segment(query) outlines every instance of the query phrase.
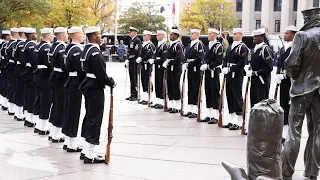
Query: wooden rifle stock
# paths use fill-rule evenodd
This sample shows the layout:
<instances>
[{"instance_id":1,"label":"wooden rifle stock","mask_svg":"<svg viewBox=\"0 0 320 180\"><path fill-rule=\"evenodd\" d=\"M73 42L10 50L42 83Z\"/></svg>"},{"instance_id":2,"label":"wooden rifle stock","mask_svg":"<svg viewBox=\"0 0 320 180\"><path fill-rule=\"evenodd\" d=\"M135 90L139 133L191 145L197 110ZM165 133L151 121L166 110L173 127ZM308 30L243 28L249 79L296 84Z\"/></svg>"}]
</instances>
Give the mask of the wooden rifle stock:
<instances>
[{"instance_id":1,"label":"wooden rifle stock","mask_svg":"<svg viewBox=\"0 0 320 180\"><path fill-rule=\"evenodd\" d=\"M220 93L219 108L219 114L218 127L223 127L222 117L223 103L224 90L226 81L226 77L225 76L222 82L222 87Z\"/></svg>"},{"instance_id":2,"label":"wooden rifle stock","mask_svg":"<svg viewBox=\"0 0 320 180\"><path fill-rule=\"evenodd\" d=\"M184 102L183 104L184 95L184 91L185 87L184 86L185 82L185 78L186 70L184 70L183 75L182 87L181 96L181 105L180 114L182 117L184 113L183 110Z\"/></svg>"},{"instance_id":3,"label":"wooden rifle stock","mask_svg":"<svg viewBox=\"0 0 320 180\"><path fill-rule=\"evenodd\" d=\"M279 88L280 84L277 84L276 87L274 95L274 99L277 99L278 93Z\"/></svg>"},{"instance_id":4,"label":"wooden rifle stock","mask_svg":"<svg viewBox=\"0 0 320 180\"><path fill-rule=\"evenodd\" d=\"M241 133L242 135L246 135L246 131L245 127L246 123L246 109L248 98L247 99L248 95L249 88L250 82L250 78L249 76L246 84L245 95L243 106L242 119L243 117L242 128Z\"/></svg>"},{"instance_id":5,"label":"wooden rifle stock","mask_svg":"<svg viewBox=\"0 0 320 180\"><path fill-rule=\"evenodd\" d=\"M138 93L138 97L137 100L139 104L141 98L140 91L140 84L141 76L140 78L141 73L140 75L141 69L140 64L138 64L137 69L137 82L138 80L137 87L138 85L137 89Z\"/></svg>"},{"instance_id":6,"label":"wooden rifle stock","mask_svg":"<svg viewBox=\"0 0 320 180\"><path fill-rule=\"evenodd\" d=\"M148 107L150 107L151 101L151 82L152 70L152 66L154 65L151 65L151 67L149 71L149 75L148 86Z\"/></svg>"},{"instance_id":7,"label":"wooden rifle stock","mask_svg":"<svg viewBox=\"0 0 320 180\"><path fill-rule=\"evenodd\" d=\"M105 159L105 163L109 164L110 160L110 156L111 144L113 136L113 132L112 134L113 128L113 87L111 87L110 90L110 107L109 114L108 131L108 141L106 151Z\"/></svg>"},{"instance_id":8,"label":"wooden rifle stock","mask_svg":"<svg viewBox=\"0 0 320 180\"><path fill-rule=\"evenodd\" d=\"M203 75L201 71L200 82L198 96L198 101L197 105L198 107L197 118L197 122L200 122L201 120L201 107L202 95L202 91Z\"/></svg>"},{"instance_id":9,"label":"wooden rifle stock","mask_svg":"<svg viewBox=\"0 0 320 180\"><path fill-rule=\"evenodd\" d=\"M164 72L163 83L163 92L164 106L164 111L167 111L168 107L167 102L167 71L165 68Z\"/></svg>"}]
</instances>

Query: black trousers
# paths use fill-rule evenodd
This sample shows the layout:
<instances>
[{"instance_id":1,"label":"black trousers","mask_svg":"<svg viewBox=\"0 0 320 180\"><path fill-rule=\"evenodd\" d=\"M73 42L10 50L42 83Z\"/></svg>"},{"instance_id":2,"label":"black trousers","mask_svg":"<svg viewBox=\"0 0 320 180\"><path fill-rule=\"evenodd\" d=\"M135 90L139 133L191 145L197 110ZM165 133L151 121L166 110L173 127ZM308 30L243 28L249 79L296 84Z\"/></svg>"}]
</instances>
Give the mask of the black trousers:
<instances>
[{"instance_id":1,"label":"black trousers","mask_svg":"<svg viewBox=\"0 0 320 180\"><path fill-rule=\"evenodd\" d=\"M211 70L206 70L205 73L205 85L206 103L206 107L209 108L218 109L219 105L220 95L220 82L219 73L217 72L213 72L215 73L211 74Z\"/></svg>"},{"instance_id":2,"label":"black trousers","mask_svg":"<svg viewBox=\"0 0 320 180\"><path fill-rule=\"evenodd\" d=\"M65 106L64 108L65 102L64 104L65 96L65 90L63 84L59 86L52 86L52 90L54 93L52 108L52 110L50 116L50 121L54 126L59 127L59 128L64 127L64 118ZM56 81L60 81L58 80L53 80Z\"/></svg>"},{"instance_id":3,"label":"black trousers","mask_svg":"<svg viewBox=\"0 0 320 180\"><path fill-rule=\"evenodd\" d=\"M157 65L156 63L155 68L155 90L156 98L164 99L163 98L163 83L164 73L164 69L162 65Z\"/></svg>"},{"instance_id":4,"label":"black trousers","mask_svg":"<svg viewBox=\"0 0 320 180\"><path fill-rule=\"evenodd\" d=\"M35 95L34 108L33 115L39 115L40 107L40 97L38 89L36 83L35 84Z\"/></svg>"},{"instance_id":5,"label":"black trousers","mask_svg":"<svg viewBox=\"0 0 320 180\"><path fill-rule=\"evenodd\" d=\"M188 71L188 104L193 105L197 105L198 101L199 90L200 80L200 69L197 67L195 67L196 68L194 72L194 67L192 67L191 69L189 66Z\"/></svg>"},{"instance_id":6,"label":"black trousers","mask_svg":"<svg viewBox=\"0 0 320 180\"><path fill-rule=\"evenodd\" d=\"M37 85L37 89L39 102L39 118L45 120L49 119L50 110L52 103L52 90L49 86L41 86Z\"/></svg>"},{"instance_id":7,"label":"black trousers","mask_svg":"<svg viewBox=\"0 0 320 180\"><path fill-rule=\"evenodd\" d=\"M2 80L1 84L1 88L2 96L6 98L7 98L7 93L8 95L7 88L7 83L8 79L7 78L7 74L4 72L2 72L6 70L4 70L0 73L2 73L2 77L1 82Z\"/></svg>"},{"instance_id":8,"label":"black trousers","mask_svg":"<svg viewBox=\"0 0 320 180\"><path fill-rule=\"evenodd\" d=\"M74 85L70 85L65 88L65 97L66 97L65 101L66 105L65 104L66 109L65 118L65 126L64 131L65 135L69 136L70 137L77 137L78 128L81 109L81 107L82 95L78 88L80 86Z\"/></svg>"},{"instance_id":9,"label":"black trousers","mask_svg":"<svg viewBox=\"0 0 320 180\"><path fill-rule=\"evenodd\" d=\"M129 68L130 84L130 92L132 97L137 97L137 64L134 58L134 61L130 61L129 64Z\"/></svg>"},{"instance_id":10,"label":"black trousers","mask_svg":"<svg viewBox=\"0 0 320 180\"><path fill-rule=\"evenodd\" d=\"M168 66L167 75L167 82L168 96L169 100L180 100L181 98L180 82L181 72L181 66L178 66L176 64L172 72L170 66Z\"/></svg>"},{"instance_id":11,"label":"black trousers","mask_svg":"<svg viewBox=\"0 0 320 180\"><path fill-rule=\"evenodd\" d=\"M23 109L28 111L28 113L33 113L34 111L34 106L36 93L35 90L36 90L34 80L34 75L30 74L26 74L28 75L24 75L25 85L24 103L23 107L25 108Z\"/></svg>"},{"instance_id":12,"label":"black trousers","mask_svg":"<svg viewBox=\"0 0 320 180\"><path fill-rule=\"evenodd\" d=\"M226 75L226 94L228 103L229 113L236 113L236 115L242 115L243 107L242 87L243 83L243 75L239 73L235 73L235 76L236 77L232 78L232 73L230 73Z\"/></svg>"},{"instance_id":13,"label":"black trousers","mask_svg":"<svg viewBox=\"0 0 320 180\"><path fill-rule=\"evenodd\" d=\"M141 81L143 89L143 92L147 92L148 91L149 75L151 69L151 65L147 64L141 64Z\"/></svg>"},{"instance_id":14,"label":"black trousers","mask_svg":"<svg viewBox=\"0 0 320 180\"><path fill-rule=\"evenodd\" d=\"M290 107L289 103L290 99L289 91L290 91L291 84L291 80L289 79L283 79L280 85L280 106L283 108L284 112L284 125L288 125L288 118Z\"/></svg>"},{"instance_id":15,"label":"black trousers","mask_svg":"<svg viewBox=\"0 0 320 180\"><path fill-rule=\"evenodd\" d=\"M6 70L7 74L7 79L8 77L7 84L8 82L7 87L7 88L8 94L7 92L8 99L10 103L14 103L14 91L15 91L14 87L15 89L14 84L15 84L14 69L8 69Z\"/></svg>"},{"instance_id":16,"label":"black trousers","mask_svg":"<svg viewBox=\"0 0 320 180\"><path fill-rule=\"evenodd\" d=\"M14 101L17 106L21 107L23 106L24 98L24 94L25 82L23 78L24 77L18 76L14 76L16 77L15 82L15 90Z\"/></svg>"},{"instance_id":17,"label":"black trousers","mask_svg":"<svg viewBox=\"0 0 320 180\"><path fill-rule=\"evenodd\" d=\"M105 102L104 90L102 89L89 88L85 88L81 90L83 94L85 99L85 103L86 113L83 125L82 126L82 135L85 139L85 140L91 144L98 145L100 144L99 139L100 141L100 132L102 121L104 109L104 100Z\"/></svg>"},{"instance_id":18,"label":"black trousers","mask_svg":"<svg viewBox=\"0 0 320 180\"><path fill-rule=\"evenodd\" d=\"M254 76L252 77L251 78L250 96L251 107L252 107L256 104L265 99L267 99L269 98L270 80L269 78L266 82L265 80L265 84L262 84L259 78L260 77Z\"/></svg>"},{"instance_id":19,"label":"black trousers","mask_svg":"<svg viewBox=\"0 0 320 180\"><path fill-rule=\"evenodd\" d=\"M299 96L293 97L291 100L291 105L289 115L289 133L286 139L282 153L282 161L283 177L290 177L294 174L296 161L299 153L303 123L306 115L307 115L307 124L309 136L307 142L305 149L304 155L305 171L305 175L310 176L318 176L319 172L320 158L319 154L320 154L320 132L320 101L319 88L309 93Z\"/></svg>"}]
</instances>

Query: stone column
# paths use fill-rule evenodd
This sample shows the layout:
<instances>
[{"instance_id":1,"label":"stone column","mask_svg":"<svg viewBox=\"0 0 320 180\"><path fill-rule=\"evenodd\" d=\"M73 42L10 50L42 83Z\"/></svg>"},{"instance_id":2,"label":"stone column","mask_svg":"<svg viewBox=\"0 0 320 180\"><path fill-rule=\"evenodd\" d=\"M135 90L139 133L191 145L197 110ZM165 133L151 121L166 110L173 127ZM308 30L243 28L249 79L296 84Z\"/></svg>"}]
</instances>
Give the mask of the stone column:
<instances>
[{"instance_id":1,"label":"stone column","mask_svg":"<svg viewBox=\"0 0 320 180\"><path fill-rule=\"evenodd\" d=\"M313 0L298 0L297 15L297 27L300 28L302 27L304 23L303 16L301 12L302 11L311 7L313 7Z\"/></svg>"},{"instance_id":2,"label":"stone column","mask_svg":"<svg viewBox=\"0 0 320 180\"><path fill-rule=\"evenodd\" d=\"M285 31L285 29L287 26L294 25L292 22L293 22L293 17L292 19L293 11L293 1L291 0L282 0L281 18L281 29L280 31L282 35Z\"/></svg>"},{"instance_id":3,"label":"stone column","mask_svg":"<svg viewBox=\"0 0 320 180\"><path fill-rule=\"evenodd\" d=\"M253 29L254 31L255 26L254 13L254 0L243 0L242 13L242 28L244 29L245 33L246 34L250 34Z\"/></svg>"},{"instance_id":4,"label":"stone column","mask_svg":"<svg viewBox=\"0 0 320 180\"><path fill-rule=\"evenodd\" d=\"M273 12L274 8L274 0L262 0L262 4L261 17L261 27L267 28L266 29L269 33L270 34L274 32L274 29L271 28L275 26L273 26L272 23L274 24Z\"/></svg>"}]
</instances>

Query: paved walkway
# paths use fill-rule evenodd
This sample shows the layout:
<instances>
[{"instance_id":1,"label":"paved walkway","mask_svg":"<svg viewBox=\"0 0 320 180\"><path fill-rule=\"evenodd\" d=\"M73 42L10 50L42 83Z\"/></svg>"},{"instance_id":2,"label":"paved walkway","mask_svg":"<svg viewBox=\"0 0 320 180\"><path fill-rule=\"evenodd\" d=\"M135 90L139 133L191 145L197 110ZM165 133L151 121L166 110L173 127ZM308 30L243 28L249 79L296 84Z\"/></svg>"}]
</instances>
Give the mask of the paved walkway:
<instances>
[{"instance_id":1,"label":"paved walkway","mask_svg":"<svg viewBox=\"0 0 320 180\"><path fill-rule=\"evenodd\" d=\"M114 119L114 137L111 150L111 162L108 166L104 164L94 165L85 165L79 158L79 153L73 154L66 153L62 149L62 144L53 144L47 141L47 136L39 136L33 133L33 129L24 127L22 122L18 122L4 112L0 110L0 179L46 179L51 180L55 179L64 180L76 179L131 180L138 180L142 179L155 180L226 180L231 179L221 165L221 161L227 161L246 168L246 137L241 135L239 131L231 131L219 128L215 125L209 125L205 123L197 123L195 119L181 118L178 114L174 115L140 105L135 102L125 101L125 69L123 64L117 63L107 63L108 74L114 76L118 84L115 90ZM106 98L105 119L102 126L101 145L97 148L97 152L104 153L107 139L106 137L109 105L109 89L106 88ZM303 179L301 175L303 171L303 151L306 141L307 131L304 125L303 143L297 165L296 179ZM82 118L85 113L82 109Z\"/></svg>"}]
</instances>

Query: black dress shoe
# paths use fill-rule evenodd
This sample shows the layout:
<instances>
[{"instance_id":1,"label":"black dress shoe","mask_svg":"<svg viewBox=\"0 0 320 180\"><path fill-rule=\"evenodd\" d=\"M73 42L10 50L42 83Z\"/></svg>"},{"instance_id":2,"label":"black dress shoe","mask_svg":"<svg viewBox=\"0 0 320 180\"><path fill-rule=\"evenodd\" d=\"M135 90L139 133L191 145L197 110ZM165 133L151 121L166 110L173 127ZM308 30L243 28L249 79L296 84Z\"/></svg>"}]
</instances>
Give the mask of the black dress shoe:
<instances>
[{"instance_id":1,"label":"black dress shoe","mask_svg":"<svg viewBox=\"0 0 320 180\"><path fill-rule=\"evenodd\" d=\"M11 116L15 114L13 113L8 112L9 113L7 114Z\"/></svg>"},{"instance_id":2,"label":"black dress shoe","mask_svg":"<svg viewBox=\"0 0 320 180\"><path fill-rule=\"evenodd\" d=\"M63 138L61 138L57 140L52 138L51 142L52 141L54 143L61 143L65 141L65 139Z\"/></svg>"},{"instance_id":3,"label":"black dress shoe","mask_svg":"<svg viewBox=\"0 0 320 180\"><path fill-rule=\"evenodd\" d=\"M43 131L39 130L38 134L41 135L47 135L51 132L49 130L45 131Z\"/></svg>"},{"instance_id":4,"label":"black dress shoe","mask_svg":"<svg viewBox=\"0 0 320 180\"><path fill-rule=\"evenodd\" d=\"M159 105L154 108L156 109L163 109L164 107L164 106L159 104Z\"/></svg>"},{"instance_id":5,"label":"black dress shoe","mask_svg":"<svg viewBox=\"0 0 320 180\"><path fill-rule=\"evenodd\" d=\"M170 110L169 113L178 113L180 111L174 108Z\"/></svg>"},{"instance_id":6,"label":"black dress shoe","mask_svg":"<svg viewBox=\"0 0 320 180\"><path fill-rule=\"evenodd\" d=\"M24 126L27 126L28 125L28 121L24 121Z\"/></svg>"},{"instance_id":7,"label":"black dress shoe","mask_svg":"<svg viewBox=\"0 0 320 180\"><path fill-rule=\"evenodd\" d=\"M188 117L193 113L189 112L186 114L184 114L181 116Z\"/></svg>"},{"instance_id":8,"label":"black dress shoe","mask_svg":"<svg viewBox=\"0 0 320 180\"><path fill-rule=\"evenodd\" d=\"M317 180L317 176L308 176L304 175L304 177L309 178L311 180Z\"/></svg>"},{"instance_id":9,"label":"black dress shoe","mask_svg":"<svg viewBox=\"0 0 320 180\"><path fill-rule=\"evenodd\" d=\"M8 111L8 108L3 106L2 105L2 110L6 111L7 109Z\"/></svg>"},{"instance_id":10,"label":"black dress shoe","mask_svg":"<svg viewBox=\"0 0 320 180\"><path fill-rule=\"evenodd\" d=\"M187 117L192 118L196 118L197 116L197 114L195 113L193 113Z\"/></svg>"},{"instance_id":11,"label":"black dress shoe","mask_svg":"<svg viewBox=\"0 0 320 180\"><path fill-rule=\"evenodd\" d=\"M173 109L171 108L166 108L168 109L164 111L166 112L169 112Z\"/></svg>"},{"instance_id":12,"label":"black dress shoe","mask_svg":"<svg viewBox=\"0 0 320 180\"><path fill-rule=\"evenodd\" d=\"M67 145L63 145L63 150L67 150L67 148L68 150Z\"/></svg>"},{"instance_id":13,"label":"black dress shoe","mask_svg":"<svg viewBox=\"0 0 320 180\"><path fill-rule=\"evenodd\" d=\"M152 108L156 108L159 104L155 104L153 105L149 106Z\"/></svg>"},{"instance_id":14,"label":"black dress shoe","mask_svg":"<svg viewBox=\"0 0 320 180\"><path fill-rule=\"evenodd\" d=\"M52 137L50 136L48 136L48 141L51 141L52 139Z\"/></svg>"},{"instance_id":15,"label":"black dress shoe","mask_svg":"<svg viewBox=\"0 0 320 180\"><path fill-rule=\"evenodd\" d=\"M16 118L17 121L24 121L24 119Z\"/></svg>"},{"instance_id":16,"label":"black dress shoe","mask_svg":"<svg viewBox=\"0 0 320 180\"><path fill-rule=\"evenodd\" d=\"M242 127L235 124L232 125L234 126L229 127L229 130L238 130L242 129Z\"/></svg>"},{"instance_id":17,"label":"black dress shoe","mask_svg":"<svg viewBox=\"0 0 320 180\"><path fill-rule=\"evenodd\" d=\"M211 120L209 119L211 118L207 117L204 119L200 120L200 122L209 122Z\"/></svg>"},{"instance_id":18,"label":"black dress shoe","mask_svg":"<svg viewBox=\"0 0 320 180\"><path fill-rule=\"evenodd\" d=\"M84 160L84 164L92 164L105 163L105 158L101 156L97 156L93 159L92 159L85 157Z\"/></svg>"},{"instance_id":19,"label":"black dress shoe","mask_svg":"<svg viewBox=\"0 0 320 180\"><path fill-rule=\"evenodd\" d=\"M80 155L80 160L84 160L85 159L85 155L86 154L82 153Z\"/></svg>"},{"instance_id":20,"label":"black dress shoe","mask_svg":"<svg viewBox=\"0 0 320 180\"><path fill-rule=\"evenodd\" d=\"M17 118L17 116L14 116L14 120L18 119Z\"/></svg>"},{"instance_id":21,"label":"black dress shoe","mask_svg":"<svg viewBox=\"0 0 320 180\"><path fill-rule=\"evenodd\" d=\"M209 124L218 124L218 119L213 118L212 117L208 123Z\"/></svg>"},{"instance_id":22,"label":"black dress shoe","mask_svg":"<svg viewBox=\"0 0 320 180\"><path fill-rule=\"evenodd\" d=\"M124 100L130 100L131 97L132 99L132 96L128 97Z\"/></svg>"},{"instance_id":23,"label":"black dress shoe","mask_svg":"<svg viewBox=\"0 0 320 180\"><path fill-rule=\"evenodd\" d=\"M132 97L128 100L131 101L137 101L137 98L136 97Z\"/></svg>"},{"instance_id":24,"label":"black dress shoe","mask_svg":"<svg viewBox=\"0 0 320 180\"><path fill-rule=\"evenodd\" d=\"M35 127L35 124L30 122L28 122L27 127Z\"/></svg>"},{"instance_id":25,"label":"black dress shoe","mask_svg":"<svg viewBox=\"0 0 320 180\"><path fill-rule=\"evenodd\" d=\"M232 123L228 123L228 124L223 126L223 128L228 128L234 125Z\"/></svg>"},{"instance_id":26,"label":"black dress shoe","mask_svg":"<svg viewBox=\"0 0 320 180\"><path fill-rule=\"evenodd\" d=\"M142 104L143 105L147 105L149 103L146 101L142 101L141 105Z\"/></svg>"},{"instance_id":27,"label":"black dress shoe","mask_svg":"<svg viewBox=\"0 0 320 180\"><path fill-rule=\"evenodd\" d=\"M34 133L39 133L41 131L39 129L35 128L34 131ZM29 127L29 126L28 125L28 127Z\"/></svg>"},{"instance_id":28,"label":"black dress shoe","mask_svg":"<svg viewBox=\"0 0 320 180\"><path fill-rule=\"evenodd\" d=\"M67 152L81 152L82 150L82 149L78 147L75 149L67 148Z\"/></svg>"}]
</instances>

